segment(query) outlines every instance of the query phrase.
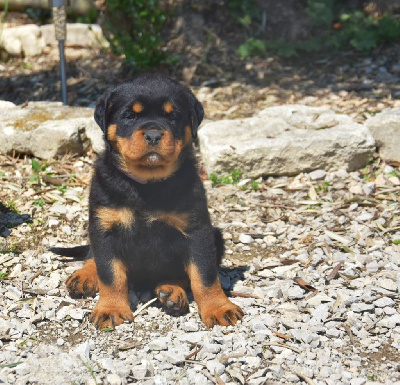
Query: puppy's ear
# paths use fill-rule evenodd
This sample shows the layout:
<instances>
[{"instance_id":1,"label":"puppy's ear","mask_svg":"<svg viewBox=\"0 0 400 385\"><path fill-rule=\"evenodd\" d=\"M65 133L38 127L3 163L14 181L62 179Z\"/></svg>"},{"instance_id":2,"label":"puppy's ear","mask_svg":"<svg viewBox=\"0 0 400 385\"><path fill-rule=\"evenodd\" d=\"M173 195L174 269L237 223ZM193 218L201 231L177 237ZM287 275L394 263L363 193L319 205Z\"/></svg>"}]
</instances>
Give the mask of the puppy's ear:
<instances>
[{"instance_id":1,"label":"puppy's ear","mask_svg":"<svg viewBox=\"0 0 400 385\"><path fill-rule=\"evenodd\" d=\"M95 108L94 117L95 120L104 133L106 133L109 122L109 113L111 105L110 101L110 97L112 92L112 89L108 88L104 93L98 100Z\"/></svg>"},{"instance_id":2,"label":"puppy's ear","mask_svg":"<svg viewBox=\"0 0 400 385\"><path fill-rule=\"evenodd\" d=\"M197 139L197 130L202 121L204 117L204 110L202 105L197 99L194 95L194 94L190 92L191 106L191 114L192 122L191 131L193 139Z\"/></svg>"}]
</instances>

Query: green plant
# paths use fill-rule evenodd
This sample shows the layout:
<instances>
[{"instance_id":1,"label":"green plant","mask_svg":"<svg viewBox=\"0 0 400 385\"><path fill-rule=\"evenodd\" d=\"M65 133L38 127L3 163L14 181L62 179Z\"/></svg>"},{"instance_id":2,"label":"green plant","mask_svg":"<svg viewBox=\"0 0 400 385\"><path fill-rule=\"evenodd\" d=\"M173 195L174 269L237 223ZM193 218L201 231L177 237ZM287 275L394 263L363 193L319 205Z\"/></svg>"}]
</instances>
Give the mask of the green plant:
<instances>
[{"instance_id":1,"label":"green plant","mask_svg":"<svg viewBox=\"0 0 400 385\"><path fill-rule=\"evenodd\" d=\"M43 199L39 199L34 201L33 200L33 205L39 207L43 207L46 203Z\"/></svg>"},{"instance_id":2,"label":"green plant","mask_svg":"<svg viewBox=\"0 0 400 385\"><path fill-rule=\"evenodd\" d=\"M60 191L61 195L64 195L67 190L68 186L66 184L62 184L62 185L57 187L57 190Z\"/></svg>"},{"instance_id":3,"label":"green plant","mask_svg":"<svg viewBox=\"0 0 400 385\"><path fill-rule=\"evenodd\" d=\"M392 171L388 174L388 175L392 177L399 177L399 173L395 170L394 170Z\"/></svg>"},{"instance_id":4,"label":"green plant","mask_svg":"<svg viewBox=\"0 0 400 385\"><path fill-rule=\"evenodd\" d=\"M210 174L209 178L212 182L212 186L214 187L215 185L224 184L237 184L240 180L242 176L242 172L237 170L232 170L230 176L218 176L214 173Z\"/></svg>"},{"instance_id":5,"label":"green plant","mask_svg":"<svg viewBox=\"0 0 400 385\"><path fill-rule=\"evenodd\" d=\"M6 278L8 274L7 269L4 271L0 272L0 279L2 279Z\"/></svg>"},{"instance_id":6,"label":"green plant","mask_svg":"<svg viewBox=\"0 0 400 385\"><path fill-rule=\"evenodd\" d=\"M324 192L328 191L330 189L328 188L332 186L332 183L328 181L322 183L315 187L317 188L315 189L317 193Z\"/></svg>"},{"instance_id":7,"label":"green plant","mask_svg":"<svg viewBox=\"0 0 400 385\"><path fill-rule=\"evenodd\" d=\"M38 183L40 187L41 179L41 174L47 170L48 164L47 162L39 163L36 159L32 159L31 162L31 166L33 174L29 179L30 182L38 182ZM45 174L52 177L53 173L49 173L49 172Z\"/></svg>"},{"instance_id":8,"label":"green plant","mask_svg":"<svg viewBox=\"0 0 400 385\"><path fill-rule=\"evenodd\" d=\"M124 55L125 61L134 68L143 68L147 69L156 67L167 62L167 57L162 48L163 43L160 37L161 30L167 18L167 14L158 7L158 0L106 0L106 9L104 13L104 21L103 30L107 39L110 43L112 50L119 55Z\"/></svg>"},{"instance_id":9,"label":"green plant","mask_svg":"<svg viewBox=\"0 0 400 385\"><path fill-rule=\"evenodd\" d=\"M333 0L308 0L305 11L310 20L312 30L314 37L303 41L299 41L291 42L282 40L264 41L251 38L239 46L238 53L245 58L256 55L262 56L273 53L279 56L286 57L291 57L296 55L300 52L317 52L327 50L331 51L335 50L352 48L359 52L368 53L382 44L394 42L400 37L400 20L391 15L376 16L366 15L361 10L348 11Z\"/></svg>"},{"instance_id":10,"label":"green plant","mask_svg":"<svg viewBox=\"0 0 400 385\"><path fill-rule=\"evenodd\" d=\"M16 206L16 201L14 199L6 201L6 207L11 211L18 214L19 212Z\"/></svg>"},{"instance_id":11,"label":"green plant","mask_svg":"<svg viewBox=\"0 0 400 385\"><path fill-rule=\"evenodd\" d=\"M250 29L253 23L261 21L261 11L257 4L256 0L229 0L227 2L227 6L232 18L240 24L246 28Z\"/></svg>"}]
</instances>

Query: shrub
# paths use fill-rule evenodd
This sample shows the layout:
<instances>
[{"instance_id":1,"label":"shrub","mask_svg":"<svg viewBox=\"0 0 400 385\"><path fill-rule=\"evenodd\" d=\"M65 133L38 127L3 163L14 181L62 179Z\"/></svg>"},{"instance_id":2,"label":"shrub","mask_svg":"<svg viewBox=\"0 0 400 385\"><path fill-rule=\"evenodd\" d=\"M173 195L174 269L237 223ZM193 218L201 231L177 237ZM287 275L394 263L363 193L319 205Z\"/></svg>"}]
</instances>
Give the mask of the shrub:
<instances>
[{"instance_id":1,"label":"shrub","mask_svg":"<svg viewBox=\"0 0 400 385\"><path fill-rule=\"evenodd\" d=\"M104 14L104 18L102 23L103 31L111 46L114 52L119 55L124 55L126 62L133 67L147 69L156 67L166 62L167 58L162 49L163 43L160 38L160 33L167 17L166 13L158 7L158 0L106 0Z\"/></svg>"}]
</instances>

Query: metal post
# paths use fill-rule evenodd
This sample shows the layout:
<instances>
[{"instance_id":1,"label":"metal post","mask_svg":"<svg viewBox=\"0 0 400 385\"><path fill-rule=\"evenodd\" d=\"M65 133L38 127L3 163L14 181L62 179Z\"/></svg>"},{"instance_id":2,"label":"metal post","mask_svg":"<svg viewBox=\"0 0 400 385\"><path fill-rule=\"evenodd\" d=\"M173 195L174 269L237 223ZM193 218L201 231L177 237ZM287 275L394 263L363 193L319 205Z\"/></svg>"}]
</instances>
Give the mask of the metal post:
<instances>
[{"instance_id":1,"label":"metal post","mask_svg":"<svg viewBox=\"0 0 400 385\"><path fill-rule=\"evenodd\" d=\"M66 37L66 11L65 0L52 0L53 17L55 28L55 36L59 43L60 62L61 82L61 92L62 102L67 105L67 95L66 74L65 61L64 48L64 44Z\"/></svg>"}]
</instances>

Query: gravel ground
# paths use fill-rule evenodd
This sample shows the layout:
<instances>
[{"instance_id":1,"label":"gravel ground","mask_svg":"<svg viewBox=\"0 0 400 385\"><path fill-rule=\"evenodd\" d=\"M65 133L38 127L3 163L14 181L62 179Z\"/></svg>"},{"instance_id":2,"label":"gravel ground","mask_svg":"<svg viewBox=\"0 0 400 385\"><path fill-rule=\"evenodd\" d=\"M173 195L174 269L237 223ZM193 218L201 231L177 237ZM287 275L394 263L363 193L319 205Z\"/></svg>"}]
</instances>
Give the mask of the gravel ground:
<instances>
[{"instance_id":1,"label":"gravel ground","mask_svg":"<svg viewBox=\"0 0 400 385\"><path fill-rule=\"evenodd\" d=\"M152 293L129 293L137 314L134 323L120 325L113 331L97 331L87 318L97 299L75 300L68 297L64 281L83 262L59 259L47 250L49 246L82 244L86 242L87 196L93 155L80 158L67 156L32 170L31 159L0 156L2 203L9 208L0 207L0 225L14 225L12 229L0 228L3 237L11 230L9 237L1 238L0 269L0 382L15 384L119 384L131 383L152 384L278 384L297 383L320 384L400 384L400 312L399 303L400 275L400 194L399 165L385 165L376 156L366 168L352 174L342 170L330 174L321 170L293 177L267 178L256 182L243 179L236 185L211 186L211 181L205 180L213 222L224 231L226 255L220 275L224 289L231 291L232 300L245 310L246 316L235 327L207 329L200 321L195 303L191 301L189 314L178 317L165 313L157 301L150 302Z\"/></svg>"}]
</instances>

